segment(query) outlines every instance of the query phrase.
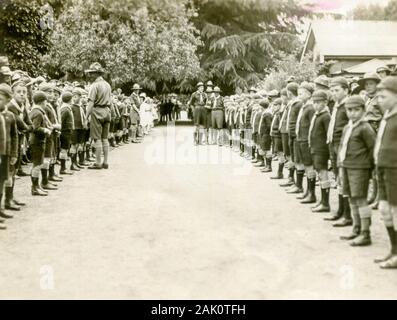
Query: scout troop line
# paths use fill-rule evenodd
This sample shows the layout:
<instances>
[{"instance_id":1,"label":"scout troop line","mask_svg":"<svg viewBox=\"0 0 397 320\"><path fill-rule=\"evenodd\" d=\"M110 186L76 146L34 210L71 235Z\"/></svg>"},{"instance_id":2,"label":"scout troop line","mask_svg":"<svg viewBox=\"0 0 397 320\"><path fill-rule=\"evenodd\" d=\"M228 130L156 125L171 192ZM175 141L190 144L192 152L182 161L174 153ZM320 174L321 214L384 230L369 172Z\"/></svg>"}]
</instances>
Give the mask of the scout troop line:
<instances>
[{"instance_id":1,"label":"scout troop line","mask_svg":"<svg viewBox=\"0 0 397 320\"><path fill-rule=\"evenodd\" d=\"M133 85L132 95L128 97L122 94L120 89L112 93L110 85L102 78L104 71L99 63L93 63L86 72L91 81L91 85L86 87L78 82L66 84L55 81L45 81L43 77L31 78L23 71L11 71L8 66L2 66L0 72L0 229L6 229L5 220L14 217L10 212L20 211L25 203L15 198L14 191L16 176L31 176L31 192L32 196L46 196L53 190L57 190L64 177L86 168L98 170L109 168L108 159L110 146L117 147L129 143L140 143L145 135L150 133L153 123L155 107L153 100L142 93L139 85ZM23 171L23 165L31 161L31 170L30 174ZM4 207L2 201L4 196Z\"/></svg>"},{"instance_id":2,"label":"scout troop line","mask_svg":"<svg viewBox=\"0 0 397 320\"><path fill-rule=\"evenodd\" d=\"M271 179L281 180L285 178L284 173L287 168L287 180L279 184L290 194L296 194L299 201L304 204L312 204L311 211L315 213L331 213L329 197L331 188L336 187L338 194L338 206L330 216L323 218L328 221L333 221L333 227L351 227L351 232L340 239L350 241L350 246L367 246L371 244L371 236L370 232L372 209L379 208L386 228L391 248L387 256L375 259L382 269L397 268L397 76L389 76L390 70L380 67L377 72L365 74L363 78L349 81L342 76L330 79L321 75L312 82L297 83L293 77L289 77L287 86L280 91L274 90L268 92L250 88L247 94L222 97L218 87L212 88L212 83L205 88L202 82L197 84L198 89L191 97L189 104L193 112L195 128L194 141L195 145L215 144L231 147L265 173L275 172ZM277 158L278 164L277 170L273 170L273 163ZM320 198L316 192L316 185L320 190ZM306 181L304 189L304 176Z\"/></svg>"}]
</instances>

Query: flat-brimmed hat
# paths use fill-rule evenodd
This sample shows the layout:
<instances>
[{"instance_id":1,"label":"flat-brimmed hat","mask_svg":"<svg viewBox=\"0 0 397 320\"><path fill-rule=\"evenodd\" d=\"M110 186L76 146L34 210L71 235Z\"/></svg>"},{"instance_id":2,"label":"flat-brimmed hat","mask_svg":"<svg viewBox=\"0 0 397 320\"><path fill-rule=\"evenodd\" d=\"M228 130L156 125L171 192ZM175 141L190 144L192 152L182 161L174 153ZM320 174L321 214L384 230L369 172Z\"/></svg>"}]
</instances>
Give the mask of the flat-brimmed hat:
<instances>
[{"instance_id":1,"label":"flat-brimmed hat","mask_svg":"<svg viewBox=\"0 0 397 320\"><path fill-rule=\"evenodd\" d=\"M141 90L142 89L139 84L135 83L132 88L132 90Z\"/></svg>"},{"instance_id":2,"label":"flat-brimmed hat","mask_svg":"<svg viewBox=\"0 0 397 320\"><path fill-rule=\"evenodd\" d=\"M268 97L275 98L279 97L279 91L275 89L271 90L268 94L267 93Z\"/></svg>"},{"instance_id":3,"label":"flat-brimmed hat","mask_svg":"<svg viewBox=\"0 0 397 320\"><path fill-rule=\"evenodd\" d=\"M250 87L248 91L249 92L257 92L257 89L254 87Z\"/></svg>"},{"instance_id":4,"label":"flat-brimmed hat","mask_svg":"<svg viewBox=\"0 0 397 320\"><path fill-rule=\"evenodd\" d=\"M381 66L376 69L377 74L378 73L383 72L387 72L385 73L389 74L391 73L391 69L388 66L384 65L386 66Z\"/></svg>"},{"instance_id":5,"label":"flat-brimmed hat","mask_svg":"<svg viewBox=\"0 0 397 320\"><path fill-rule=\"evenodd\" d=\"M325 88L329 88L329 79L324 75L320 75L322 76L318 76L314 81L314 84L321 86Z\"/></svg>"},{"instance_id":6,"label":"flat-brimmed hat","mask_svg":"<svg viewBox=\"0 0 397 320\"><path fill-rule=\"evenodd\" d=\"M220 88L216 86L215 88L214 86L213 92L215 92L220 93L221 91L221 89Z\"/></svg>"},{"instance_id":7,"label":"flat-brimmed hat","mask_svg":"<svg viewBox=\"0 0 397 320\"><path fill-rule=\"evenodd\" d=\"M3 75L7 76L11 76L12 74L12 73L11 69L7 66L1 66L0 69L0 73Z\"/></svg>"},{"instance_id":8,"label":"flat-brimmed hat","mask_svg":"<svg viewBox=\"0 0 397 320\"><path fill-rule=\"evenodd\" d=\"M380 90L385 89L393 92L397 94L397 76L388 76L381 80L382 81L378 84L377 89Z\"/></svg>"},{"instance_id":9,"label":"flat-brimmed hat","mask_svg":"<svg viewBox=\"0 0 397 320\"><path fill-rule=\"evenodd\" d=\"M198 82L196 85L196 87L199 87L204 86L204 83L202 82Z\"/></svg>"},{"instance_id":10,"label":"flat-brimmed hat","mask_svg":"<svg viewBox=\"0 0 397 320\"><path fill-rule=\"evenodd\" d=\"M379 83L381 80L378 74L374 72L370 72L372 73L366 73L363 78L357 81L358 84L363 87L365 86L365 82L368 80L373 80Z\"/></svg>"},{"instance_id":11,"label":"flat-brimmed hat","mask_svg":"<svg viewBox=\"0 0 397 320\"><path fill-rule=\"evenodd\" d=\"M100 63L96 62L95 62L90 65L89 69L85 70L86 73L103 73L105 72Z\"/></svg>"},{"instance_id":12,"label":"flat-brimmed hat","mask_svg":"<svg viewBox=\"0 0 397 320\"><path fill-rule=\"evenodd\" d=\"M213 86L213 82L210 80L208 81L207 81L206 85L209 86Z\"/></svg>"}]
</instances>

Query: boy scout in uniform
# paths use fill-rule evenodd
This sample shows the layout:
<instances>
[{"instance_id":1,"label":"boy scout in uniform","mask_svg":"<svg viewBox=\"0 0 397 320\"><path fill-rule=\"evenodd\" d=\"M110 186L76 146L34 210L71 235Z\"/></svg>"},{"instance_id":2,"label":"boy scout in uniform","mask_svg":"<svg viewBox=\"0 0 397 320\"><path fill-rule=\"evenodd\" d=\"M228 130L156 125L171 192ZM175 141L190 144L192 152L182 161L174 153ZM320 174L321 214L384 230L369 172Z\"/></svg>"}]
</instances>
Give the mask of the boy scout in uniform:
<instances>
[{"instance_id":1,"label":"boy scout in uniform","mask_svg":"<svg viewBox=\"0 0 397 320\"><path fill-rule=\"evenodd\" d=\"M140 119L139 109L140 101L135 101L133 98L132 100L130 112L130 131L131 143L140 143L140 142L137 138L137 131Z\"/></svg>"},{"instance_id":2,"label":"boy scout in uniform","mask_svg":"<svg viewBox=\"0 0 397 320\"><path fill-rule=\"evenodd\" d=\"M250 161L255 164L253 165L256 167L263 167L265 166L264 157L261 151L259 141L259 133L258 135L261 117L264 111L264 109L260 104L256 103L253 109L252 121L252 128L253 126L252 135L255 150L254 152L255 156L254 160Z\"/></svg>"},{"instance_id":3,"label":"boy scout in uniform","mask_svg":"<svg viewBox=\"0 0 397 320\"><path fill-rule=\"evenodd\" d=\"M212 124L211 126L215 132L214 143L218 143L219 146L223 146L222 135L224 123L224 104L222 96L220 94L221 91L219 87L215 87L213 91L214 91L214 95L212 99L211 100L211 120Z\"/></svg>"},{"instance_id":4,"label":"boy scout in uniform","mask_svg":"<svg viewBox=\"0 0 397 320\"><path fill-rule=\"evenodd\" d=\"M74 129L74 121L73 112L71 106L71 102L73 95L71 92L67 91L62 94L62 103L60 109L61 132L60 139L60 145L61 149L60 152L60 156L61 168L60 173L64 175L69 173L66 170L66 162L68 158L69 149L70 151L71 159L71 163L70 170L75 171L81 171L77 166L77 155L75 147L71 150L70 150L72 143L72 137Z\"/></svg>"},{"instance_id":5,"label":"boy scout in uniform","mask_svg":"<svg viewBox=\"0 0 397 320\"><path fill-rule=\"evenodd\" d=\"M289 137L287 127L287 116L289 111L290 105L289 101L290 101L286 88L283 88L280 93L280 96L283 102L282 110L281 114L280 123L280 129L281 139L284 157L285 161L284 162L284 166L290 164L290 155L291 157L289 146ZM288 181L279 185L285 187L291 187L294 183L294 169L292 165L288 167L289 172Z\"/></svg>"},{"instance_id":6,"label":"boy scout in uniform","mask_svg":"<svg viewBox=\"0 0 397 320\"><path fill-rule=\"evenodd\" d=\"M337 157L343 129L349 120L346 113L345 102L348 96L349 85L347 81L344 77L337 77L332 79L330 85L332 98L335 102L332 113L327 135L327 143L329 144L330 152L330 158L332 162L333 171L338 183L338 199L339 204L338 209L334 215L329 218L325 218L325 220L333 221L338 220L343 216L343 220L334 224L335 227L340 227L351 226L352 222L348 197L343 195L341 171L338 167L337 162Z\"/></svg>"},{"instance_id":7,"label":"boy scout in uniform","mask_svg":"<svg viewBox=\"0 0 397 320\"><path fill-rule=\"evenodd\" d=\"M301 203L307 204L316 202L315 190L316 180L316 173L313 166L313 163L309 147L308 140L310 124L315 112L311 97L314 90L313 86L308 83L302 83L298 90L298 95L300 100L303 104L299 112L296 123L296 135L297 167L299 171L303 164L307 179L307 186L306 193L301 196L296 197L301 200Z\"/></svg>"},{"instance_id":8,"label":"boy scout in uniform","mask_svg":"<svg viewBox=\"0 0 397 320\"><path fill-rule=\"evenodd\" d=\"M204 92L204 84L200 81L197 85L197 91L193 93L188 103L188 104L193 110L193 118L195 127L194 138L194 144L197 145L201 144L202 138L203 133L205 125L206 113L205 105L207 100L207 96Z\"/></svg>"},{"instance_id":9,"label":"boy scout in uniform","mask_svg":"<svg viewBox=\"0 0 397 320\"><path fill-rule=\"evenodd\" d=\"M260 156L264 159L265 165L260 171L266 173L272 171L271 164L271 138L270 133L272 120L272 116L271 111L269 107L269 103L268 99L263 99L259 101L259 104L263 110L260 119L258 130L258 136L259 152Z\"/></svg>"},{"instance_id":10,"label":"boy scout in uniform","mask_svg":"<svg viewBox=\"0 0 397 320\"><path fill-rule=\"evenodd\" d=\"M366 119L370 125L371 125L375 132L377 132L379 127L380 122L383 116L383 111L380 107L377 101L377 86L381 80L377 73L366 73L362 79L358 80L358 84L365 89L366 95ZM368 197L368 203L373 205L374 208L377 208L378 204L378 186L375 172L374 172L371 180L372 184L372 188L370 188L370 193Z\"/></svg>"},{"instance_id":11,"label":"boy scout in uniform","mask_svg":"<svg viewBox=\"0 0 397 320\"><path fill-rule=\"evenodd\" d=\"M363 98L357 95L353 95L346 100L345 105L349 121L344 129L338 155L338 161L343 171L342 178L343 194L348 195L353 219L353 232L348 236L341 239L349 240L354 239L351 246L365 246L371 244L370 230L371 218L371 209L367 203L367 195L369 182L373 165L373 152L375 141L375 132L364 117L365 115L365 102Z\"/></svg>"},{"instance_id":12,"label":"boy scout in uniform","mask_svg":"<svg viewBox=\"0 0 397 320\"><path fill-rule=\"evenodd\" d=\"M391 247L390 253L385 257L375 259L375 263L380 263L380 267L386 269L397 268L397 147L396 143L397 133L397 77L391 76L383 79L378 86L378 101L380 105L385 112L378 131L374 152L374 157L377 170L379 186L379 209L383 217L383 220L387 230Z\"/></svg>"},{"instance_id":13,"label":"boy scout in uniform","mask_svg":"<svg viewBox=\"0 0 397 320\"><path fill-rule=\"evenodd\" d=\"M302 184L304 172L304 167L296 167L296 127L297 117L302 106L302 102L298 98L298 91L299 85L295 82L290 82L287 86L287 93L290 100L289 104L290 104L287 115L287 129L289 137L289 147L291 155L290 168L296 168L296 177L295 184L291 188L287 190L287 193L297 194L303 192Z\"/></svg>"},{"instance_id":14,"label":"boy scout in uniform","mask_svg":"<svg viewBox=\"0 0 397 320\"><path fill-rule=\"evenodd\" d=\"M205 105L205 132L204 143L209 145L210 144L215 144L216 142L215 133L215 129L212 125L212 109L213 91L212 87L211 87L207 85L206 92L206 97L207 97Z\"/></svg>"},{"instance_id":15,"label":"boy scout in uniform","mask_svg":"<svg viewBox=\"0 0 397 320\"><path fill-rule=\"evenodd\" d=\"M90 167L87 168L92 169L108 169L109 165L108 166L109 144L108 139L111 116L110 112L111 98L111 88L108 82L106 82L102 76L104 72L101 65L96 62L91 65L89 70L86 70L86 73L92 76L93 83L91 84L88 95L87 116L91 116L90 129L90 134L95 146L95 155L96 163ZM102 163L102 152L104 157Z\"/></svg>"},{"instance_id":16,"label":"boy scout in uniform","mask_svg":"<svg viewBox=\"0 0 397 320\"><path fill-rule=\"evenodd\" d=\"M74 128L72 136L72 145L70 151L71 154L77 154L78 158L78 165L76 162L75 166L79 168L83 168L84 166L88 165L85 161L84 142L85 144L85 130L87 129L87 125L85 113L83 106L81 105L82 89L78 88L74 88L72 92L71 110L73 114Z\"/></svg>"},{"instance_id":17,"label":"boy scout in uniform","mask_svg":"<svg viewBox=\"0 0 397 320\"><path fill-rule=\"evenodd\" d=\"M281 130L281 126L282 106L283 102L281 98L277 98L273 103L273 119L271 125L271 133L273 149L273 153L277 156L278 160L278 169L276 175L271 177L271 179L283 179L283 171L285 160L283 149L281 133L280 128Z\"/></svg>"},{"instance_id":18,"label":"boy scout in uniform","mask_svg":"<svg viewBox=\"0 0 397 320\"><path fill-rule=\"evenodd\" d=\"M0 175L1 173L0 182L0 218L10 219L14 216L5 213L1 208L1 203L3 195L3 186L5 185L7 194L9 191L9 187L12 187L12 181L18 156L18 135L17 126L14 114L12 112L8 111L6 107L12 98L12 91L10 86L4 83L0 85L0 111L3 122L5 141L5 147L2 153L0 163ZM11 210L19 210L21 209L10 202L10 195L6 194L8 199L6 199L5 208Z\"/></svg>"},{"instance_id":19,"label":"boy scout in uniform","mask_svg":"<svg viewBox=\"0 0 397 320\"><path fill-rule=\"evenodd\" d=\"M309 139L309 146L314 168L318 175L320 183L321 193L321 201L312 208L312 212L330 212L329 197L331 184L329 179L328 172L329 149L327 143L327 135L330 119L330 114L328 108L327 108L329 96L327 92L323 90L316 90L312 96L315 112L311 121L308 135Z\"/></svg>"},{"instance_id":20,"label":"boy scout in uniform","mask_svg":"<svg viewBox=\"0 0 397 320\"><path fill-rule=\"evenodd\" d=\"M45 92L41 91L36 91L33 96L33 106L30 112L30 117L32 121L32 126L33 126L29 141L30 142L32 158L32 165L31 174L32 186L31 191L33 196L46 196L49 194L40 187L39 180L41 169L43 164L46 144L46 138L50 138L52 132L51 127L52 125L47 117L45 110L44 111L47 101L47 96Z\"/></svg>"}]
</instances>

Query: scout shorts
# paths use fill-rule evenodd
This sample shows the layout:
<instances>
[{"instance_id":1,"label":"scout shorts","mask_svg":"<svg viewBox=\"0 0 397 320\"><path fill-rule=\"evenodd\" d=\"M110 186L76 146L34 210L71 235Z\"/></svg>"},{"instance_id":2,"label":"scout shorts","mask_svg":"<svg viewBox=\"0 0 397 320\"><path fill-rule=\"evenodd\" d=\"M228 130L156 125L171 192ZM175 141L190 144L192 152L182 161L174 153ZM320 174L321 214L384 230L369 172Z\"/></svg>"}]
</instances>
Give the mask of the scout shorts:
<instances>
[{"instance_id":1,"label":"scout shorts","mask_svg":"<svg viewBox=\"0 0 397 320\"><path fill-rule=\"evenodd\" d=\"M317 171L324 170L328 170L328 166L329 154L327 153L313 153L311 154L314 168Z\"/></svg>"},{"instance_id":2,"label":"scout shorts","mask_svg":"<svg viewBox=\"0 0 397 320\"><path fill-rule=\"evenodd\" d=\"M95 140L104 140L108 139L110 125L111 115L110 109L106 107L103 108L99 107L94 107L91 115L90 132L90 137Z\"/></svg>"},{"instance_id":3,"label":"scout shorts","mask_svg":"<svg viewBox=\"0 0 397 320\"><path fill-rule=\"evenodd\" d=\"M378 168L377 171L378 182L379 196L379 200L383 200L389 202L389 204L393 206L397 206L397 168Z\"/></svg>"},{"instance_id":4,"label":"scout shorts","mask_svg":"<svg viewBox=\"0 0 397 320\"><path fill-rule=\"evenodd\" d=\"M371 176L371 169L358 169L342 168L342 181L343 195L356 198L367 198L369 183Z\"/></svg>"},{"instance_id":5,"label":"scout shorts","mask_svg":"<svg viewBox=\"0 0 397 320\"><path fill-rule=\"evenodd\" d=\"M1 188L3 183L8 179L9 175L9 160L10 160L9 156L5 155L1 155L0 158L0 188Z\"/></svg>"},{"instance_id":6,"label":"scout shorts","mask_svg":"<svg viewBox=\"0 0 397 320\"><path fill-rule=\"evenodd\" d=\"M197 126L201 126L206 127L207 119L207 109L204 107L200 106L196 106L194 109L193 113L194 123Z\"/></svg>"},{"instance_id":7,"label":"scout shorts","mask_svg":"<svg viewBox=\"0 0 397 320\"><path fill-rule=\"evenodd\" d=\"M37 166L39 166L43 164L45 151L45 144L35 144L30 146L32 147L30 148L31 152L31 159L34 167Z\"/></svg>"},{"instance_id":8,"label":"scout shorts","mask_svg":"<svg viewBox=\"0 0 397 320\"><path fill-rule=\"evenodd\" d=\"M283 152L285 156L290 156L289 141L289 137L287 133L281 133L281 137L282 145Z\"/></svg>"},{"instance_id":9,"label":"scout shorts","mask_svg":"<svg viewBox=\"0 0 397 320\"><path fill-rule=\"evenodd\" d=\"M45 142L45 149L44 156L47 158L53 158L55 154L55 138L56 138L53 133L51 135L46 137Z\"/></svg>"},{"instance_id":10,"label":"scout shorts","mask_svg":"<svg viewBox=\"0 0 397 320\"><path fill-rule=\"evenodd\" d=\"M262 134L258 136L258 143L262 151L269 151L271 148L271 139L270 135L266 134Z\"/></svg>"},{"instance_id":11,"label":"scout shorts","mask_svg":"<svg viewBox=\"0 0 397 320\"><path fill-rule=\"evenodd\" d=\"M292 162L296 162L296 138L294 137L290 137L289 135L289 147L291 159Z\"/></svg>"},{"instance_id":12,"label":"scout shorts","mask_svg":"<svg viewBox=\"0 0 397 320\"><path fill-rule=\"evenodd\" d=\"M273 146L273 153L276 153L283 152L283 148L282 139L281 137L274 137L272 138Z\"/></svg>"},{"instance_id":13,"label":"scout shorts","mask_svg":"<svg viewBox=\"0 0 397 320\"><path fill-rule=\"evenodd\" d=\"M86 131L88 130L82 129L77 129L73 131L72 138L72 143L75 144L83 144L85 142L86 136Z\"/></svg>"},{"instance_id":14,"label":"scout shorts","mask_svg":"<svg viewBox=\"0 0 397 320\"><path fill-rule=\"evenodd\" d=\"M206 129L213 128L212 123L212 112L211 110L206 108Z\"/></svg>"},{"instance_id":15,"label":"scout shorts","mask_svg":"<svg viewBox=\"0 0 397 320\"><path fill-rule=\"evenodd\" d=\"M223 129L224 119L224 114L223 110L213 110L212 113L211 118L212 116L212 128L217 129Z\"/></svg>"},{"instance_id":16,"label":"scout shorts","mask_svg":"<svg viewBox=\"0 0 397 320\"><path fill-rule=\"evenodd\" d=\"M60 145L61 149L68 150L69 150L70 147L72 143L72 131L62 131L60 138Z\"/></svg>"},{"instance_id":17,"label":"scout shorts","mask_svg":"<svg viewBox=\"0 0 397 320\"><path fill-rule=\"evenodd\" d=\"M310 149L308 143L309 142L300 141L296 141L296 158L297 158L296 162L302 164L306 166L311 166L313 163L311 156Z\"/></svg>"}]
</instances>

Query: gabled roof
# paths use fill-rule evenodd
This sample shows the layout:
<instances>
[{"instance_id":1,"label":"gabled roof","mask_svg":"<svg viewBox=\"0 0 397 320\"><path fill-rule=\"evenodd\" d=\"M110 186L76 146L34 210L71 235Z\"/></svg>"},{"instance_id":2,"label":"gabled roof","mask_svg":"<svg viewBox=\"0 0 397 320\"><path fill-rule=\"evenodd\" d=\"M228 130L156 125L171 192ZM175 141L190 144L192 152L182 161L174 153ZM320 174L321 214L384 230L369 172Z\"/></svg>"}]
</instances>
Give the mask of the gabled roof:
<instances>
[{"instance_id":1,"label":"gabled roof","mask_svg":"<svg viewBox=\"0 0 397 320\"><path fill-rule=\"evenodd\" d=\"M359 74L363 74L371 72L376 72L376 69L382 66L384 66L391 60L387 61L378 59L373 59L360 64L355 65L351 67L344 69L345 72L350 73Z\"/></svg>"},{"instance_id":2,"label":"gabled roof","mask_svg":"<svg viewBox=\"0 0 397 320\"><path fill-rule=\"evenodd\" d=\"M316 20L312 22L308 32L302 57L317 44L317 49L321 56L338 57L338 56L347 57L353 56L362 57L388 57L397 56L397 22L389 21L371 21L349 20Z\"/></svg>"}]
</instances>

